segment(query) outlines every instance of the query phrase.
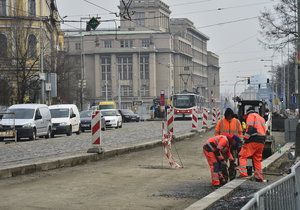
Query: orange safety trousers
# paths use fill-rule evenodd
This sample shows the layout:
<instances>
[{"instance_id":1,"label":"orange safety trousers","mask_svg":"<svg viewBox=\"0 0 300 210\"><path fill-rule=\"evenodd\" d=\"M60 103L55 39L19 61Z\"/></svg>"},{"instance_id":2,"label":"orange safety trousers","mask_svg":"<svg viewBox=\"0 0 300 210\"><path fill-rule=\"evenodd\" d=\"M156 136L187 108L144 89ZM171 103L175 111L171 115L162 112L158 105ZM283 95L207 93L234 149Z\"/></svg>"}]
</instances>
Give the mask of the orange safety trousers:
<instances>
[{"instance_id":1,"label":"orange safety trousers","mask_svg":"<svg viewBox=\"0 0 300 210\"><path fill-rule=\"evenodd\" d=\"M218 161L216 158L215 154L213 152L209 152L205 150L203 150L203 152L206 158L210 168L211 176L211 184L214 186L219 186L221 184L220 181L223 177Z\"/></svg>"},{"instance_id":2,"label":"orange safety trousers","mask_svg":"<svg viewBox=\"0 0 300 210\"><path fill-rule=\"evenodd\" d=\"M262 163L262 155L264 147L264 144L255 142L251 142L243 145L239 154L239 164L240 164L239 168L240 176L242 177L246 177L248 176L247 171L247 167L246 169L247 164L247 160L248 158L252 158L255 171L254 174L255 178L259 180L263 180L262 166L261 161Z\"/></svg>"}]
</instances>

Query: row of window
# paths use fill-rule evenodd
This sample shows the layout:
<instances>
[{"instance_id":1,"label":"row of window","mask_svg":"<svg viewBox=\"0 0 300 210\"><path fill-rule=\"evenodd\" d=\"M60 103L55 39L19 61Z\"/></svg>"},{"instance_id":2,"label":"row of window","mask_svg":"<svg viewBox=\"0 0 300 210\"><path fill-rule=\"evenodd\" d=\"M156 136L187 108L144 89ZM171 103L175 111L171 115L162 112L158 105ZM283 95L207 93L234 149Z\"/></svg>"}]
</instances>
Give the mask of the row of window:
<instances>
[{"instance_id":1,"label":"row of window","mask_svg":"<svg viewBox=\"0 0 300 210\"><path fill-rule=\"evenodd\" d=\"M132 71L133 67L132 66L132 56L118 56L117 59L117 67L119 75L119 79L122 80L131 80L133 79L133 75ZM112 65L111 61L111 57L107 56L105 57L101 57L101 62L102 80L111 80L111 65ZM147 80L150 78L149 73L149 55L141 55L140 58L140 64L139 62L140 68L140 79L143 79Z\"/></svg>"},{"instance_id":2,"label":"row of window","mask_svg":"<svg viewBox=\"0 0 300 210\"><path fill-rule=\"evenodd\" d=\"M13 8L15 7L9 6L9 1L7 0L0 0L0 16L7 16L8 7L9 8L15 9ZM36 0L28 0L27 3L27 10L28 16L36 16Z\"/></svg>"},{"instance_id":3,"label":"row of window","mask_svg":"<svg viewBox=\"0 0 300 210\"><path fill-rule=\"evenodd\" d=\"M133 97L133 90L132 86L126 85L121 85L120 90L122 98L123 97ZM102 87L102 96L105 97L106 95L106 87L107 89L107 94L108 98L112 98L112 89L111 84L107 84L107 88L105 84ZM140 90L140 96L145 97L149 97L150 95L150 91L149 86L145 85L143 85Z\"/></svg>"},{"instance_id":4,"label":"row of window","mask_svg":"<svg viewBox=\"0 0 300 210\"><path fill-rule=\"evenodd\" d=\"M119 43L120 48L132 48L134 42L135 41L127 39L129 40L120 40ZM112 42L112 40L104 40L103 43L103 47L106 48L111 48L113 47ZM141 42L141 47L150 47L150 39L142 39ZM75 43L75 49L77 50L81 50L81 43ZM96 46L98 47L100 46L99 41L96 41Z\"/></svg>"},{"instance_id":5,"label":"row of window","mask_svg":"<svg viewBox=\"0 0 300 210\"><path fill-rule=\"evenodd\" d=\"M35 58L37 55L37 39L35 35L31 34L28 36L27 43L27 54L29 58ZM3 34L0 34L0 58L6 58L9 56L8 47L8 41L7 37ZM17 50L19 50L18 48Z\"/></svg>"}]
</instances>

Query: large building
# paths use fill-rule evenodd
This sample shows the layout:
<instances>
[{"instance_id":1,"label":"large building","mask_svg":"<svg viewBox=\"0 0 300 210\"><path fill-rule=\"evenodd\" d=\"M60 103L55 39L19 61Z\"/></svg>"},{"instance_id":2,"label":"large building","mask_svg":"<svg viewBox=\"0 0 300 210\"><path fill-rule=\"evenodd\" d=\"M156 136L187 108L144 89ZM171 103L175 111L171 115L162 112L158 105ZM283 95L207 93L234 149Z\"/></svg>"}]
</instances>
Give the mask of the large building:
<instances>
[{"instance_id":1,"label":"large building","mask_svg":"<svg viewBox=\"0 0 300 210\"><path fill-rule=\"evenodd\" d=\"M42 83L44 76L41 72L55 72L56 64L56 52L63 48L63 35L60 29L60 25L55 0L0 0L0 87L0 105L6 105L18 102L44 102L41 98L42 94L41 91L46 83Z\"/></svg>"},{"instance_id":2,"label":"large building","mask_svg":"<svg viewBox=\"0 0 300 210\"><path fill-rule=\"evenodd\" d=\"M125 12L126 8L120 3L120 13L123 14L118 30L99 30L87 32L74 31L65 32L65 44L66 50L71 55L78 58L77 67L82 73L82 79L87 83L87 89L84 98L93 103L104 100L112 100L119 101L122 108L132 108L132 101L138 101L142 100L146 106L151 106L154 98L158 97L163 90L167 99L173 94L184 90L198 92L208 100L219 97L219 69L218 56L213 53L207 51L207 42L209 38L198 30L196 28L191 21L185 18L170 18L171 12L169 6L159 0L145 0L143 1L133 1L130 7L130 11ZM133 14L130 21L125 14ZM208 80L210 76L216 78L212 81Z\"/></svg>"}]
</instances>

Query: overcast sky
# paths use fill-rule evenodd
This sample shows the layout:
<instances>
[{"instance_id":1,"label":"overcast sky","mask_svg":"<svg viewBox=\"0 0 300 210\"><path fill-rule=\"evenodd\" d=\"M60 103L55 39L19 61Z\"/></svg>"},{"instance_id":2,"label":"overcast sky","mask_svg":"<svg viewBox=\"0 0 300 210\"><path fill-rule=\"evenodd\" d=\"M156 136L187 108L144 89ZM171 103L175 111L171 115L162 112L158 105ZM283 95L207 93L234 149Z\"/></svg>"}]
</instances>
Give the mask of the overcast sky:
<instances>
[{"instance_id":1,"label":"overcast sky","mask_svg":"<svg viewBox=\"0 0 300 210\"><path fill-rule=\"evenodd\" d=\"M241 0L162 0L169 5L172 12L171 17L175 17L188 18L193 21L196 28L210 37L208 44L208 50L212 51L219 55L221 69L220 73L221 77L221 93L233 93L233 84L238 80L237 76L251 76L257 74L264 74L269 75L271 62L262 62L261 59L267 60L271 58L273 52L264 50L257 40L261 38L259 34L259 23L257 18L223 25L209 26L219 23L228 22L241 19L257 17L264 8L271 8L275 0L253 0L249 1ZM77 20L81 17L98 14L103 19L107 19L114 18L114 15L110 15L109 12L88 3L83 0L56 0L61 17L68 16L65 20ZM88 0L108 10L118 12L119 0ZM281 61L280 56L274 59L274 65ZM114 27L112 22L101 27ZM70 23L61 26L64 28L71 28ZM79 27L78 23L72 26ZM244 88L245 84L239 87ZM225 8L220 10L217 8Z\"/></svg>"}]
</instances>

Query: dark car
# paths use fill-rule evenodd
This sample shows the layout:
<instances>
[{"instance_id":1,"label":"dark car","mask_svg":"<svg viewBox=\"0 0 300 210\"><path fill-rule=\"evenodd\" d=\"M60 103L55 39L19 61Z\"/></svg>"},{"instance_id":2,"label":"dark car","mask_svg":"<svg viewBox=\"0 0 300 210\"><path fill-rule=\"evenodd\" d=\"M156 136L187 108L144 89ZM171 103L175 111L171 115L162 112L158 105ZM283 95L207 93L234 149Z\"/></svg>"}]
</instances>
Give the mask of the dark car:
<instances>
[{"instance_id":1,"label":"dark car","mask_svg":"<svg viewBox=\"0 0 300 210\"><path fill-rule=\"evenodd\" d=\"M82 133L83 132L86 130L91 130L91 123L93 110L88 110L80 112L81 129ZM106 125L104 117L101 114L101 130L106 130Z\"/></svg>"},{"instance_id":2,"label":"dark car","mask_svg":"<svg viewBox=\"0 0 300 210\"><path fill-rule=\"evenodd\" d=\"M122 116L122 121L125 122L138 122L140 121L140 117L137 113L136 115L132 110L128 109L123 109L119 110Z\"/></svg>"}]
</instances>

